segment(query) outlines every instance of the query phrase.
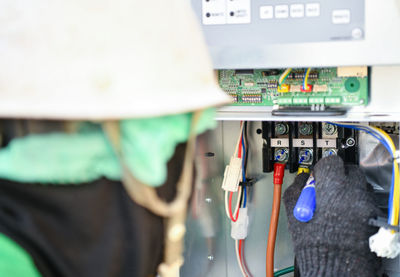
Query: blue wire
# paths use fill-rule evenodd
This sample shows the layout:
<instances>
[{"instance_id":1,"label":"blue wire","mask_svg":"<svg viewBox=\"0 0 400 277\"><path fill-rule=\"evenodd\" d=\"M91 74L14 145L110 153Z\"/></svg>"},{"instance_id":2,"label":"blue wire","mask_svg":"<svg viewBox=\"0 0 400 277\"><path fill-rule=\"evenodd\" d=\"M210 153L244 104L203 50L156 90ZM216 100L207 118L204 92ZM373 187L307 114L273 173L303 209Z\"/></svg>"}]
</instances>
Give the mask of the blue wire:
<instances>
[{"instance_id":1,"label":"blue wire","mask_svg":"<svg viewBox=\"0 0 400 277\"><path fill-rule=\"evenodd\" d=\"M244 134L242 134L242 153L243 151L242 158L242 178L243 182L246 182L246 178L245 175L246 175L245 170L245 159L247 158L246 155L246 150L244 142ZM247 191L246 186L243 186L244 199L243 200L243 208L247 207L246 206L247 198Z\"/></svg>"},{"instance_id":2,"label":"blue wire","mask_svg":"<svg viewBox=\"0 0 400 277\"><path fill-rule=\"evenodd\" d=\"M303 82L303 87L302 85L303 89L303 90L307 90L307 88L305 86L305 82L308 70L310 69L311 71L311 68L307 68L304 75Z\"/></svg>"},{"instance_id":3,"label":"blue wire","mask_svg":"<svg viewBox=\"0 0 400 277\"><path fill-rule=\"evenodd\" d=\"M243 208L246 208L247 196L247 190L245 186L243 192L244 193Z\"/></svg>"},{"instance_id":4,"label":"blue wire","mask_svg":"<svg viewBox=\"0 0 400 277\"><path fill-rule=\"evenodd\" d=\"M327 122L327 123L341 127L343 127L358 130L363 131L371 135L384 145L387 150L391 155L392 159L394 157L394 153L393 153L391 148L390 147L381 135L377 132L373 130L371 130L367 128L351 125L346 125L338 124L330 122ZM393 163L392 170L392 174L390 192L389 197L388 218L388 224L391 224L391 220L393 213L393 200L395 176L395 167Z\"/></svg>"}]
</instances>

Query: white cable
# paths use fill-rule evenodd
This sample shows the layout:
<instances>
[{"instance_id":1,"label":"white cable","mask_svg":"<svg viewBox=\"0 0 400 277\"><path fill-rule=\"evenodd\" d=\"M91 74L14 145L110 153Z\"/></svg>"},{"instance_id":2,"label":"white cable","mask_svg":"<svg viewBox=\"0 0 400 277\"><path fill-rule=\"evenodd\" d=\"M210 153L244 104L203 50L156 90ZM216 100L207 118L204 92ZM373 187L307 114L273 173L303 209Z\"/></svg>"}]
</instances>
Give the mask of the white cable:
<instances>
[{"instance_id":1,"label":"white cable","mask_svg":"<svg viewBox=\"0 0 400 277\"><path fill-rule=\"evenodd\" d=\"M235 240L235 249L237 261L241 272L243 277L248 277L245 272L241 262L241 259L239 253L239 246L238 248L239 241L237 240Z\"/></svg>"},{"instance_id":2,"label":"white cable","mask_svg":"<svg viewBox=\"0 0 400 277\"><path fill-rule=\"evenodd\" d=\"M230 218L229 210L228 199L228 191L225 191L225 202L224 200L225 204L225 209L226 215L228 218L229 220Z\"/></svg>"}]
</instances>

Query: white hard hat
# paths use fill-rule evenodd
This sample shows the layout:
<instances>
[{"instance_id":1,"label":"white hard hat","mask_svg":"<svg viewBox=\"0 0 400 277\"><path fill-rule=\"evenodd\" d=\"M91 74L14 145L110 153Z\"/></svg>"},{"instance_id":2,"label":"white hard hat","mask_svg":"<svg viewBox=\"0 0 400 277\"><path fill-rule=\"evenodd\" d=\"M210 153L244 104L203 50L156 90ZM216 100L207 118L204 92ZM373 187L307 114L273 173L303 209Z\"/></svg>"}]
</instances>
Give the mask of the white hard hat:
<instances>
[{"instance_id":1,"label":"white hard hat","mask_svg":"<svg viewBox=\"0 0 400 277\"><path fill-rule=\"evenodd\" d=\"M186 112L223 104L230 101L228 96L221 91L216 82L211 63L202 34L188 0L0 0L0 117L18 117L64 119L111 119L149 117Z\"/></svg>"}]
</instances>

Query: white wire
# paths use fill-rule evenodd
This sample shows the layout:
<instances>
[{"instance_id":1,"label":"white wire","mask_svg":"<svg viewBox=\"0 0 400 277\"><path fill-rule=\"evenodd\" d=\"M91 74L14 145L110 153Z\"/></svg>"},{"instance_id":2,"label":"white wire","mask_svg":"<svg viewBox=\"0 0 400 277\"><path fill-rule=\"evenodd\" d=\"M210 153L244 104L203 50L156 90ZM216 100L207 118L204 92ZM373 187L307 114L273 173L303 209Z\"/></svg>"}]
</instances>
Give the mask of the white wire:
<instances>
[{"instance_id":1,"label":"white wire","mask_svg":"<svg viewBox=\"0 0 400 277\"><path fill-rule=\"evenodd\" d=\"M225 211L228 218L229 220L230 218L229 210L228 201L228 195L229 193L226 189L225 194L225 202L224 200L225 204Z\"/></svg>"},{"instance_id":2,"label":"white wire","mask_svg":"<svg viewBox=\"0 0 400 277\"><path fill-rule=\"evenodd\" d=\"M237 240L235 240L235 249L237 261L241 272L243 277L248 277L245 272L241 262L241 259L239 253L239 246L238 248L239 241Z\"/></svg>"},{"instance_id":3,"label":"white wire","mask_svg":"<svg viewBox=\"0 0 400 277\"><path fill-rule=\"evenodd\" d=\"M241 124L239 135L235 148L235 151L233 157L237 157L238 155L239 147L243 131L243 128L244 124Z\"/></svg>"},{"instance_id":4,"label":"white wire","mask_svg":"<svg viewBox=\"0 0 400 277\"><path fill-rule=\"evenodd\" d=\"M293 68L287 68L280 77L278 81L279 83L280 84L281 84L286 75L289 74L292 69Z\"/></svg>"}]
</instances>

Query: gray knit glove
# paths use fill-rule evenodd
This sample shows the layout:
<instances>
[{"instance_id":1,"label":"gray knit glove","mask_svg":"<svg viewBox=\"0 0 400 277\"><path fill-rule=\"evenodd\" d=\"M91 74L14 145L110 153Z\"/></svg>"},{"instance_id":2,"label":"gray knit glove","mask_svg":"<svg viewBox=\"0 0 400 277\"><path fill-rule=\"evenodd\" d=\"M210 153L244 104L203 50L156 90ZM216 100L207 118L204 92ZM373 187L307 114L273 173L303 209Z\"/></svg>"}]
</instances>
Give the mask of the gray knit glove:
<instances>
[{"instance_id":1,"label":"gray knit glove","mask_svg":"<svg viewBox=\"0 0 400 277\"><path fill-rule=\"evenodd\" d=\"M330 156L319 161L314 168L313 175L315 179L316 195L316 209L312 220L307 223L303 223L296 220L293 215L293 210L299 196L309 176L308 174L302 174L296 177L295 181L284 193L284 201L296 257L300 271L302 277L375 277L380 263L375 254L370 251L368 241L369 237L377 232L377 228L368 225L369 218L376 216L379 212L375 205L372 195L367 190L366 180L362 172L355 166L345 168L342 159L337 156Z\"/></svg>"}]
</instances>

